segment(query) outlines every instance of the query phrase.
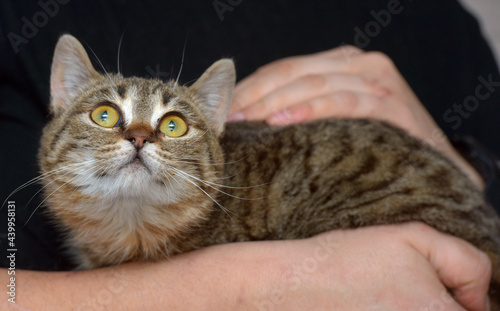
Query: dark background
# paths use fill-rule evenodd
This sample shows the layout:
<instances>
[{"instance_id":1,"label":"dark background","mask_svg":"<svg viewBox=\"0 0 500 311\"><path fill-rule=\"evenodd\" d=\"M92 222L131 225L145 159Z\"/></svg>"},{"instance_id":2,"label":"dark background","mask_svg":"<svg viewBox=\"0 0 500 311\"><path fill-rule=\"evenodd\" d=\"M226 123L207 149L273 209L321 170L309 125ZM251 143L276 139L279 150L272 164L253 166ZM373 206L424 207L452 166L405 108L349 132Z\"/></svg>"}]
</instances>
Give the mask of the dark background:
<instances>
[{"instance_id":1,"label":"dark background","mask_svg":"<svg viewBox=\"0 0 500 311\"><path fill-rule=\"evenodd\" d=\"M317 52L346 44L358 45L366 50L379 50L389 55L435 119L448 136L472 135L493 152L500 155L499 131L500 87L494 87L488 99L479 101L477 107L461 116L453 110L453 104L461 104L470 96L474 96L480 77L500 83L500 77L491 52L480 33L477 22L455 1L450 0L318 1L199 0L195 1L80 1L74 0L10 1L2 0L0 7L0 202L4 200L19 186L37 176L36 156L40 134L48 115L50 65L55 44L62 33L70 33L83 42L97 70L117 71L118 46L122 37L119 69L124 75L155 76L165 79L176 78L184 54L184 65L180 80L184 83L192 82L212 63L223 56L235 59L239 79L245 77L264 64L283 57ZM16 243L18 249L16 267L48 270L69 268L61 253L57 235L42 216L39 209L38 186L30 186L10 196L17 206ZM5 266L6 206L1 211L0 259ZM389 12L388 7L397 7L398 14L390 14L390 21L382 10ZM381 23L374 15L387 17ZM102 65L89 49L97 55ZM33 217L24 225L33 212Z\"/></svg>"}]
</instances>

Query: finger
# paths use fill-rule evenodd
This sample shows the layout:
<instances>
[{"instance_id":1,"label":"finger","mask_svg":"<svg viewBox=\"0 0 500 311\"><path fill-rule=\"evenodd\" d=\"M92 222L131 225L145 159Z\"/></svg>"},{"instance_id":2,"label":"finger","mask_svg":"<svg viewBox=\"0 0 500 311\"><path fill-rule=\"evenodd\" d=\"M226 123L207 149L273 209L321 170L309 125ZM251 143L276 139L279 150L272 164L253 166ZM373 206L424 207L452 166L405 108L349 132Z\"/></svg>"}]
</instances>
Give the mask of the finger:
<instances>
[{"instance_id":1,"label":"finger","mask_svg":"<svg viewBox=\"0 0 500 311\"><path fill-rule=\"evenodd\" d=\"M348 73L348 64L344 61L340 59L321 57L317 57L309 55L283 59L264 66L259 69L254 73L237 84L234 93L233 102L230 113L234 113L261 99L268 94L277 89L304 75L312 74L321 74L331 72Z\"/></svg>"},{"instance_id":2,"label":"finger","mask_svg":"<svg viewBox=\"0 0 500 311\"><path fill-rule=\"evenodd\" d=\"M354 57L362 54L366 52L354 46L348 45L344 45L339 47L314 54L320 57L337 58L341 59L346 62L351 62Z\"/></svg>"},{"instance_id":3,"label":"finger","mask_svg":"<svg viewBox=\"0 0 500 311\"><path fill-rule=\"evenodd\" d=\"M486 309L486 298L490 282L492 270L491 263L486 255L462 240L456 239L457 243L456 247L451 247L443 252L442 250L434 256L434 262L431 261L437 270L441 279L446 286L453 290L455 297L462 305L468 309L481 311ZM438 257L442 254L442 258Z\"/></svg>"},{"instance_id":4,"label":"finger","mask_svg":"<svg viewBox=\"0 0 500 311\"><path fill-rule=\"evenodd\" d=\"M400 81L402 78L391 59L385 54L378 52L364 52L355 47L347 46L338 48L314 54L304 56L292 57L276 61L262 67L256 72L237 84L234 94L233 103L230 114L240 111L246 107L259 100L276 89L302 76L310 74L335 73L355 74L364 73L364 76L371 77L373 84L379 84L383 86L391 86L393 81ZM381 73L384 79L380 79Z\"/></svg>"},{"instance_id":5,"label":"finger","mask_svg":"<svg viewBox=\"0 0 500 311\"><path fill-rule=\"evenodd\" d=\"M429 122L416 123L414 116L409 111L407 106L395 102L389 98L348 91L340 91L315 98L280 111L265 119L269 124L278 125L284 125L321 119L330 118L365 118L381 120L406 131L413 136L425 140L428 136L425 131L437 127ZM422 129L418 124L424 124L429 126Z\"/></svg>"},{"instance_id":6,"label":"finger","mask_svg":"<svg viewBox=\"0 0 500 311\"><path fill-rule=\"evenodd\" d=\"M267 118L267 123L275 125L284 125L293 123L304 122L333 117L338 118L369 118L378 115L386 115L379 110L389 109L379 97L362 93L343 91L332 93L303 102L297 105L281 111Z\"/></svg>"},{"instance_id":7,"label":"finger","mask_svg":"<svg viewBox=\"0 0 500 311\"><path fill-rule=\"evenodd\" d=\"M342 92L351 92L381 97L387 95L387 90L358 75L352 75L331 73L320 75L306 75L275 90L257 102L249 106L240 112L239 118L250 120L264 119L274 114L287 108L309 100L315 98L323 96L329 93Z\"/></svg>"},{"instance_id":8,"label":"finger","mask_svg":"<svg viewBox=\"0 0 500 311\"><path fill-rule=\"evenodd\" d=\"M457 301L468 310L475 311L486 311L487 295L492 272L491 262L485 254L474 247L470 244L458 238L440 233L430 227L423 225L417 225L415 229L411 231L410 244L416 248L421 254L425 255L436 270L443 284L452 290Z\"/></svg>"}]
</instances>

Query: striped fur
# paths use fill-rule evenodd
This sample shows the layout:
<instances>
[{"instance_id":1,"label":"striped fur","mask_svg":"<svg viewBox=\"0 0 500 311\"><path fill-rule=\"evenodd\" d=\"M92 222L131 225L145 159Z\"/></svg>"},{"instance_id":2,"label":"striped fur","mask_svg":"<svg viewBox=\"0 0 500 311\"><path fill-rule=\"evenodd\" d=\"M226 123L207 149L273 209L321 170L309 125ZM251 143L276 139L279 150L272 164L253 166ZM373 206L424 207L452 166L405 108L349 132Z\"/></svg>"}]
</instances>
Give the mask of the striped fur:
<instances>
[{"instance_id":1,"label":"striped fur","mask_svg":"<svg viewBox=\"0 0 500 311\"><path fill-rule=\"evenodd\" d=\"M75 38L64 36L58 45L54 59L52 85L58 92L52 100L54 116L44 130L39 156L48 210L68 233L68 244L81 268L91 268L133 261L152 261L213 244L252 240L305 238L332 229L414 221L422 221L440 230L465 239L488 253L494 264L491 296L497 311L499 303L493 299L500 296L500 221L470 181L450 161L426 144L387 124L372 120L327 120L284 127L271 127L261 123L230 123L223 129L234 83L234 69L231 61L221 61L215 64L191 87L179 86L172 82L99 74L79 58L87 56ZM91 110L101 102L113 103L122 112L123 124L116 128L101 128L90 119ZM178 138L169 138L158 131L158 123L164 115L173 112L180 115L190 124L187 134ZM141 126L152 133L151 142L138 151L126 137L130 129ZM77 71L59 58L67 59L71 49L79 68L88 72L76 87L59 80Z\"/></svg>"}]
</instances>

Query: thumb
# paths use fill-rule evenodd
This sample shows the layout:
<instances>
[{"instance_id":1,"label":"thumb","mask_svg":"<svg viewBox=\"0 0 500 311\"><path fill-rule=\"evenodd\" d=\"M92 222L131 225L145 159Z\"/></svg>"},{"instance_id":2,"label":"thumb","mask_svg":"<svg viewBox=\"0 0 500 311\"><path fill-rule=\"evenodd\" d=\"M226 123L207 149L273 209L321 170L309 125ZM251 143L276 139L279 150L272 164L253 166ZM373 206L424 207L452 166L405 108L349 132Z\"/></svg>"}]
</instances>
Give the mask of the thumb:
<instances>
[{"instance_id":1,"label":"thumb","mask_svg":"<svg viewBox=\"0 0 500 311\"><path fill-rule=\"evenodd\" d=\"M462 306L468 310L475 311L482 311L487 310L487 294L492 273L492 267L491 262L487 255L476 248L467 242L458 238L441 233L428 226L420 224L411 224L417 227L415 230L410 230L409 239L409 243L418 251L427 258L436 271L443 284L452 291L455 298Z\"/></svg>"}]
</instances>

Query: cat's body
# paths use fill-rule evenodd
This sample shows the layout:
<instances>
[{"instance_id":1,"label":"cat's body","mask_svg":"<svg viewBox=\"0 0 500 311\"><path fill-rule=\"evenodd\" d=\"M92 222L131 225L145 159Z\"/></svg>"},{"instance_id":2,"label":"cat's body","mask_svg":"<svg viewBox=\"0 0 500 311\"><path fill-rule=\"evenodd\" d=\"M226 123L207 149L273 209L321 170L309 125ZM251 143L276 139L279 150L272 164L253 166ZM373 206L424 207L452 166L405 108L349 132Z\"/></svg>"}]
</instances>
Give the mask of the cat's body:
<instances>
[{"instance_id":1,"label":"cat's body","mask_svg":"<svg viewBox=\"0 0 500 311\"><path fill-rule=\"evenodd\" d=\"M305 238L331 229L413 221L422 221L440 230L465 239L487 252L495 266L490 294L495 308L500 308L494 297L500 296L500 221L471 182L448 160L430 147L400 130L379 121L369 120L327 120L284 127L270 127L261 123L237 123L224 125L234 83L233 63L227 60L216 63L190 88L172 82L165 84L160 81L99 75L93 70L83 49L74 38L65 35L56 48L52 73L52 111L55 116L45 129L40 152L40 164L43 172L48 209L68 232L68 241L81 268L90 268L139 260L151 261L209 245L239 241ZM107 123L115 111L118 116L112 123Z\"/></svg>"}]
</instances>

